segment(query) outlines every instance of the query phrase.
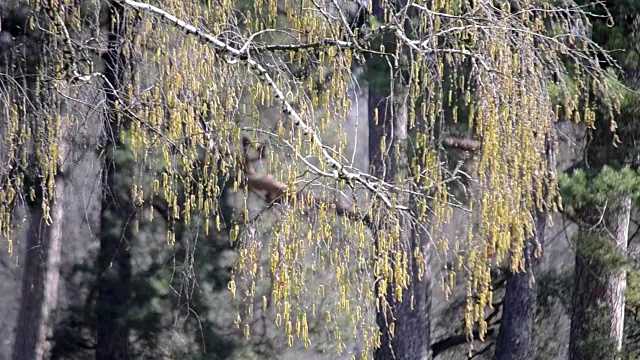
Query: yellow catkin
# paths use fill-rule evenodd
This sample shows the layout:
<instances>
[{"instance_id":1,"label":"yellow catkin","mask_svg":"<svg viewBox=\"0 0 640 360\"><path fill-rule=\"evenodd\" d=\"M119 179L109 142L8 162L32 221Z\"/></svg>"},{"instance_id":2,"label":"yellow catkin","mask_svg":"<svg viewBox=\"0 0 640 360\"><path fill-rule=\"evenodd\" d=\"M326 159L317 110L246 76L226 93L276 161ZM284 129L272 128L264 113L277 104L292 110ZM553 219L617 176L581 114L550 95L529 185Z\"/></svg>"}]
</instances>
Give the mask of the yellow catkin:
<instances>
[{"instance_id":1,"label":"yellow catkin","mask_svg":"<svg viewBox=\"0 0 640 360\"><path fill-rule=\"evenodd\" d=\"M160 197L168 205L168 223L206 224L204 233L228 231L229 240L238 246L238 258L229 290L235 298L261 296L265 314L269 305L276 311L275 324L283 325L290 347L299 339L307 347L312 343L307 316L320 316L331 326L335 349L339 353L356 325L366 346L365 357L381 340L372 314L377 310L387 312L386 303L376 296L374 283L401 299L411 280L411 258L427 260L431 254L402 246L402 234L407 230L397 213L372 196L364 210L380 225L376 242L367 227L341 218L339 222L330 201L315 208L315 197L303 198L288 192L289 206L281 206L259 219L269 235L249 225L234 223L227 231L220 212L221 183L228 180L234 193L243 195L237 217L249 220L258 215L249 210L249 194L238 157L241 131L250 130L283 146L264 160L266 171L294 190L314 181L313 193L324 200L338 197L330 189L344 190L349 183L312 177L291 148L321 171L332 171L322 159L322 149L282 114L282 103L262 76L242 61L234 61L197 38L152 16L137 17L133 10L124 21L138 24L127 32L122 55L139 59L150 67L132 75L126 69L122 103L118 103L118 121L127 122L127 108L145 122L135 121L120 134L139 169L131 185L131 195L140 206ZM579 110L580 97L569 95L561 105L550 103L547 69L531 31L544 31L544 24L525 10L518 24L513 17L492 13L496 26L480 28L457 17L441 17L419 12L414 31L451 33L451 38L479 56L471 58L458 54L419 54L411 60L409 89L411 109L408 113L416 154L409 165L411 173L394 178L395 185L411 183L428 197L418 198L416 223L428 225L438 251L457 260L440 281L447 295L458 277L465 279L468 298L464 318L468 333L477 322L482 337L487 328L483 313L493 300L490 267L512 254L509 264L513 270L523 269L523 246L533 230L528 211L546 204L554 208L559 206L553 176L548 186L538 174L547 174L544 136L561 110L592 127L596 113L590 108ZM0 231L11 253L12 202L23 195L34 200L42 192L43 219L48 223L60 164L60 146L64 127L73 124L73 115L57 115L63 100L59 91L68 80L69 54L53 52L50 61L41 65L34 92L52 94L38 122L33 120L17 87L0 94L0 103L8 117L0 129L0 138L9 139L0 164L27 163L26 149L33 144L35 164L44 181L39 188L24 189L24 174L0 183ZM353 76L355 50L326 46L317 51L279 51L269 61L269 75L301 117L326 140L331 153L347 164L350 141L343 123L355 103L346 97ZM311 10L318 3L311 0L289 1L281 8L277 0L253 0L240 26L234 1L203 2L170 0L163 3L165 10L216 35L234 30L238 36L229 38L229 44L275 26L286 26L293 39L273 37L277 44L321 41L341 30L340 23L326 21ZM458 124L466 116L470 136L482 140L482 150L473 160L470 173L476 192L467 207L468 221L478 226L455 236L437 235L453 217L452 194L442 181L448 176L434 130L448 111ZM47 9L76 33L83 33L81 7L51 2ZM441 0L428 5L435 13L461 14L463 1ZM49 24L54 49L66 46L60 25ZM300 82L291 77L292 68L309 66L314 75ZM236 325L250 337L249 315L236 317ZM381 148L388 153L395 151L392 137L382 136ZM570 50L557 44L544 55L553 58ZM602 83L578 78L577 87L594 89ZM259 280L272 282L270 294L260 293ZM434 49L450 43L433 37L426 39ZM388 190L389 202L405 201L398 194ZM269 131L264 125L266 116L278 119ZM170 227L167 232L167 243L174 244L176 235ZM486 9L474 3L474 15L479 18ZM400 53L390 44L374 50ZM473 59L473 75L461 70ZM320 301L332 302L329 309L317 307ZM40 11L40 1L32 0L34 11ZM528 31L511 32L512 26L521 26ZM440 81L447 72L452 73L446 83ZM377 123L382 119L375 109L373 117ZM302 213L311 220L299 221Z\"/></svg>"}]
</instances>

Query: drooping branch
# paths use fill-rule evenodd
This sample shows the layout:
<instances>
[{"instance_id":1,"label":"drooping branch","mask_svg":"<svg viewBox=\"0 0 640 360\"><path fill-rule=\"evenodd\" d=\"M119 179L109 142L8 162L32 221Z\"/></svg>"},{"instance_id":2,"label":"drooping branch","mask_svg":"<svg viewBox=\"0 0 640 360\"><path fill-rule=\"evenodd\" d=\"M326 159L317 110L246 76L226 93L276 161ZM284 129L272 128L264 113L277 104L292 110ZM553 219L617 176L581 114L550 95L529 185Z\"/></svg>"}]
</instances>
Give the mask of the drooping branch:
<instances>
[{"instance_id":1,"label":"drooping branch","mask_svg":"<svg viewBox=\"0 0 640 360\"><path fill-rule=\"evenodd\" d=\"M239 50L200 29L155 6L131 0L119 0L120 3L141 12L146 12L160 17L171 24L183 30L188 34L196 36L205 42L213 46L218 53L227 57L229 62L241 61L247 64L257 77L271 89L276 99L281 102L281 111L290 118L295 126L299 127L309 140L321 150L321 159L331 168L332 172L321 172L323 176L361 184L378 198L390 209L404 211L410 210L405 206L395 205L380 188L380 181L370 181L363 173L350 171L329 153L317 132L308 124L302 118L286 98L284 94L269 73L265 66L250 57L249 50L251 42L246 42Z\"/></svg>"},{"instance_id":2,"label":"drooping branch","mask_svg":"<svg viewBox=\"0 0 640 360\"><path fill-rule=\"evenodd\" d=\"M381 35L395 31L397 27L396 25L389 24L387 25L383 25L368 32L357 41L340 40L331 38L327 38L314 42L309 43L287 44L272 44L255 46L254 50L257 52L296 52L308 50L314 50L318 51L328 47L336 47L340 49L353 49L357 47L359 43L365 43L375 39ZM362 49L360 50L366 52L371 50Z\"/></svg>"}]
</instances>

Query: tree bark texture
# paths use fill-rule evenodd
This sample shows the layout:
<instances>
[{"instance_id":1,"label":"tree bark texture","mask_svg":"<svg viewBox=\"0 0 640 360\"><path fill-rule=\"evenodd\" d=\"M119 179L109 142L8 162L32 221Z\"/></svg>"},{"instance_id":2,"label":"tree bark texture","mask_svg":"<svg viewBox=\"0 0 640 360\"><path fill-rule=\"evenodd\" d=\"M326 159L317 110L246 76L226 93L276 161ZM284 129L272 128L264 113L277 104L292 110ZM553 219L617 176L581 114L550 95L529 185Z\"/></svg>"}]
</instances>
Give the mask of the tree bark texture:
<instances>
[{"instance_id":1,"label":"tree bark texture","mask_svg":"<svg viewBox=\"0 0 640 360\"><path fill-rule=\"evenodd\" d=\"M49 180L42 177L32 148L28 167L24 170L25 192L35 191L35 199L29 201L28 212L28 226L26 236L26 246L21 283L20 307L17 316L16 330L12 356L14 360L39 360L47 357L49 349L48 335L51 329L51 315L57 304L60 279L59 269L61 261L61 253L65 195L67 188L67 180L64 175L69 165L59 161L53 194L46 194L42 189L48 185L43 183ZM55 40L49 33L30 31L22 27L34 10L24 3L8 5L1 21L5 29L20 35L13 45L16 49L23 47L30 48L26 55L19 50L7 52L6 59L14 77L19 79L24 86L20 95L26 97L29 104L20 110L26 115L20 121L27 123L29 128L47 131L47 127L53 126L54 114L61 114L64 105L56 93L62 89L40 79L33 74L40 74L46 79L55 59L48 52L57 45ZM59 128L58 160L69 156L70 146L67 136L69 131L67 125L63 120ZM44 203L48 203L49 211L46 215L43 207ZM45 152L42 156L53 156L45 150L38 149ZM39 146L34 142L22 146ZM46 21L40 24L46 28Z\"/></svg>"},{"instance_id":2,"label":"tree bark texture","mask_svg":"<svg viewBox=\"0 0 640 360\"><path fill-rule=\"evenodd\" d=\"M622 346L624 322L624 313L626 281L626 272L621 265L612 263L611 259L603 259L602 254L588 249L601 249L603 243L608 246L604 248L607 253L617 252L619 259L626 255L632 196L623 196L621 199L610 199L604 215L605 229L595 232L587 228L581 229L577 236L575 275L575 287L572 302L572 312L569 355L569 360L598 360L617 359Z\"/></svg>"},{"instance_id":3,"label":"tree bark texture","mask_svg":"<svg viewBox=\"0 0 640 360\"><path fill-rule=\"evenodd\" d=\"M126 160L120 160L118 150L122 148L123 144L120 134L124 119L118 112L117 108L118 95L113 92L122 90L125 69L127 62L122 50L122 36L126 20L123 7L115 2L110 2L109 11L110 23L114 24L108 36L109 47L103 58L105 65L105 76L112 86L104 85L109 108L106 115L104 129L106 137L105 156L102 172L102 208L100 218L100 246L98 258L99 275L98 280L98 292L96 308L97 316L97 333L96 360L130 359L129 330L126 317L131 297L132 266L129 244L133 236L132 225L135 209L129 195L131 183L127 181L132 176L127 170Z\"/></svg>"},{"instance_id":4,"label":"tree bark texture","mask_svg":"<svg viewBox=\"0 0 640 360\"><path fill-rule=\"evenodd\" d=\"M546 220L544 214L538 214L536 221L536 228L534 236L538 239L529 239L525 253L525 272L508 272L504 297L502 319L496 345L495 360L529 360L534 358L533 339L533 326L535 313L537 305L537 293L534 281L534 272L539 259L534 258L535 242L543 243L545 223Z\"/></svg>"},{"instance_id":5,"label":"tree bark texture","mask_svg":"<svg viewBox=\"0 0 640 360\"><path fill-rule=\"evenodd\" d=\"M63 199L62 195L65 190L65 180L60 176L56 181L55 197L50 210L50 225L47 225L43 217L43 211L39 201L31 207L31 211L27 236L27 250L25 258L20 307L18 318L13 354L13 360L37 360L45 358L48 351L47 335L49 331L51 314L57 303L61 244L62 239Z\"/></svg>"},{"instance_id":6,"label":"tree bark texture","mask_svg":"<svg viewBox=\"0 0 640 360\"><path fill-rule=\"evenodd\" d=\"M381 341L380 348L376 349L374 359L379 360L401 359L408 360L425 360L431 358L430 335L431 275L427 269L419 278L418 273L420 264L413 256L411 249L419 247L424 255L428 254L428 239L427 234L420 232L412 226L408 214L398 214L400 221L400 240L403 248L410 257L412 280L401 301L396 301L390 290L376 289L379 298L387 300L389 312L384 312L381 307L376 316L376 320L380 330ZM406 179L408 164L407 142L408 138L408 110L404 100L404 86L397 80L394 94L380 94L370 85L369 90L369 152L370 166L374 174L388 181L396 179ZM384 137L389 152L383 154L380 147ZM392 322L396 328L392 337L389 327ZM401 202L406 205L410 202L406 195ZM374 235L377 247L379 239L374 227ZM388 289L395 288L390 283ZM380 291L387 291L384 295Z\"/></svg>"},{"instance_id":7,"label":"tree bark texture","mask_svg":"<svg viewBox=\"0 0 640 360\"><path fill-rule=\"evenodd\" d=\"M507 280L503 304L503 310L499 333L496 343L495 360L528 360L534 358L533 340L534 336L533 326L537 304L537 288L533 280L540 258L535 258L535 251L538 246L543 250L545 242L545 231L548 212L546 208L541 211L532 210L535 214L534 233L532 238L527 240L525 252L525 272L515 272L508 271ZM546 136L546 149L547 173L548 177L554 176L556 171L556 161L557 139L555 131L552 129Z\"/></svg>"}]
</instances>

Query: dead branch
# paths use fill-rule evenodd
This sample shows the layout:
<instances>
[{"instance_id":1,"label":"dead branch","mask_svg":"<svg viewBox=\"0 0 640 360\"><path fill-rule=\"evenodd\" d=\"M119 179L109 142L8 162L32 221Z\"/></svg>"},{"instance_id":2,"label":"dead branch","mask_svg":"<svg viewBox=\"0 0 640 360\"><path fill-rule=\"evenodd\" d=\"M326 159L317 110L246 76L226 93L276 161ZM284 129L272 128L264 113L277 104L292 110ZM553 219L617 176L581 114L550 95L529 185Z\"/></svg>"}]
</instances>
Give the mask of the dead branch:
<instances>
[{"instance_id":1,"label":"dead branch","mask_svg":"<svg viewBox=\"0 0 640 360\"><path fill-rule=\"evenodd\" d=\"M457 346L465 344L469 342L470 336L466 334L460 334L458 335L453 335L436 342L432 344L431 348L432 350L432 357L435 358L439 355L445 351ZM497 326L486 329L485 338L492 335L496 332ZM479 330L475 329L472 335L474 340L480 340L480 334Z\"/></svg>"},{"instance_id":2,"label":"dead branch","mask_svg":"<svg viewBox=\"0 0 640 360\"><path fill-rule=\"evenodd\" d=\"M480 141L467 138L460 138L454 137L448 136L450 137L445 137L442 141L442 146L448 147L457 148L465 151L474 152L480 149L482 145Z\"/></svg>"}]
</instances>

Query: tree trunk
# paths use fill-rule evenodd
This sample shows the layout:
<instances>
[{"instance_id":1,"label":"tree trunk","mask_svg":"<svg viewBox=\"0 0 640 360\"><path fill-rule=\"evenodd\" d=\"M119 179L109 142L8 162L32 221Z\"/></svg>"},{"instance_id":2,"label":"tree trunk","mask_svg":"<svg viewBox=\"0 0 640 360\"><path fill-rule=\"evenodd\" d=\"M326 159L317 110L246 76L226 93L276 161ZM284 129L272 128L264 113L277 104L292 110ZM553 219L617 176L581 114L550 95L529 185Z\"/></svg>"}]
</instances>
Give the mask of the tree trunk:
<instances>
[{"instance_id":1,"label":"tree trunk","mask_svg":"<svg viewBox=\"0 0 640 360\"><path fill-rule=\"evenodd\" d=\"M533 339L533 329L534 317L537 305L537 291L534 282L534 272L539 259L534 259L535 242L543 243L545 223L546 220L544 214L539 214L536 220L535 239L530 239L525 250L525 272L508 272L503 305L503 313L496 345L495 356L496 360L529 360L534 358Z\"/></svg>"},{"instance_id":2,"label":"tree trunk","mask_svg":"<svg viewBox=\"0 0 640 360\"><path fill-rule=\"evenodd\" d=\"M21 295L12 357L16 360L37 360L46 358L49 350L48 336L51 328L51 314L57 304L60 276L62 229L64 215L65 193L67 189L67 180L64 174L68 169L68 163L58 161L67 157L70 151L69 130L63 119L58 134L49 133L55 138L59 135L57 166L57 174L48 174L54 177L54 194L49 194L42 189L47 187L48 178L41 177L43 166L51 167L47 160L38 161L34 149L30 149L29 165L24 171L24 192L35 191L35 201L29 201L29 224L26 235L26 250L21 283ZM43 32L39 34L26 31L16 47L29 46L30 52L26 55L20 55L19 51L7 53L14 77L25 83L19 96L25 96L29 104L20 110L26 116L20 119L35 134L40 132L47 133L53 125L58 114L65 118L63 99L57 95L63 86L55 86L46 81L56 60L54 55L47 53L51 48L56 46L56 39L49 33ZM15 31L24 31L17 25L27 23L27 14L32 14L33 9L26 4L16 4L17 8L7 8L9 15L9 26L13 26ZM21 146L41 146L38 135L32 135L31 141ZM42 158L55 156L47 149L38 149ZM46 204L50 209L46 215L42 207ZM48 27L47 22L41 22L39 26ZM44 15L42 10L38 15ZM33 74L40 74L41 78Z\"/></svg>"},{"instance_id":3,"label":"tree trunk","mask_svg":"<svg viewBox=\"0 0 640 360\"><path fill-rule=\"evenodd\" d=\"M18 318L13 354L14 360L36 360L44 358L48 350L47 336L50 326L49 322L51 312L55 307L57 302L62 231L63 207L63 194L65 190L65 180L59 176L55 183L55 197L50 210L51 224L47 225L43 217L41 202L32 205L27 236L27 248L22 279L22 291L20 308Z\"/></svg>"},{"instance_id":4,"label":"tree trunk","mask_svg":"<svg viewBox=\"0 0 640 360\"><path fill-rule=\"evenodd\" d=\"M396 326L393 350L397 357L393 358L388 357L388 353L381 354L375 359L407 359L426 360L431 359L431 315L431 298L432 287L430 270L428 265L420 278L418 274L419 270L417 261L411 255L412 271L412 280L405 294L401 303L395 305ZM428 236L415 229L411 231L412 243L412 248L419 246L423 254L428 254ZM413 297L413 309L411 302Z\"/></svg>"},{"instance_id":5,"label":"tree trunk","mask_svg":"<svg viewBox=\"0 0 640 360\"><path fill-rule=\"evenodd\" d=\"M408 214L398 214L399 220L401 248L407 253L411 265L412 279L408 289L404 291L402 301L395 301L391 290L376 289L379 298L385 298L389 305L386 313L381 306L378 310L376 320L380 330L381 341L380 346L375 352L375 360L405 359L410 360L425 360L431 358L430 337L431 277L427 266L421 266L427 269L420 278L418 274L420 264L413 256L411 249L419 248L424 255L428 254L428 240L427 235L413 228ZM406 179L408 167L407 143L408 137L408 110L405 101L406 87L397 80L393 96L387 93L382 96L370 84L369 89L369 152L370 166L375 175L388 181ZM382 154L380 147L383 137L388 145L388 154ZM405 205L409 204L408 196L400 195L399 202ZM391 336L389 325L393 322L395 327L394 336ZM377 249L379 240L378 234L374 231ZM395 285L389 284L387 289L393 289ZM376 122L375 113L379 114ZM386 294L379 294L385 290Z\"/></svg>"},{"instance_id":6,"label":"tree trunk","mask_svg":"<svg viewBox=\"0 0 640 360\"><path fill-rule=\"evenodd\" d=\"M548 212L545 208L542 212L536 212L533 238L528 240L525 252L525 272L507 273L507 282L503 305L503 313L496 345L495 360L529 360L534 358L533 337L533 328L534 318L537 306L537 288L533 281L535 271L540 260L535 257L536 246L544 247L546 222ZM555 177L557 141L555 130L551 130L546 136L546 156L548 177Z\"/></svg>"},{"instance_id":7,"label":"tree trunk","mask_svg":"<svg viewBox=\"0 0 640 360\"><path fill-rule=\"evenodd\" d=\"M123 118L118 113L117 104L118 96L114 91L121 91L126 63L126 58L122 51L121 35L124 31L125 17L124 10L121 5L111 2L108 14L114 25L108 36L109 48L103 58L105 65L105 76L112 86L105 85L109 110L105 119L104 131L106 135L105 156L102 172L102 204L100 230L100 246L98 258L99 273L98 293L96 309L97 315L97 333L96 360L125 360L131 357L129 346L129 329L126 318L131 296L132 269L129 243L132 239L132 218L136 213L129 194L131 185L128 180L131 174L127 170L127 162L118 151L124 145L120 136Z\"/></svg>"},{"instance_id":8,"label":"tree trunk","mask_svg":"<svg viewBox=\"0 0 640 360\"><path fill-rule=\"evenodd\" d=\"M623 266L627 245L631 206L631 196L625 196L620 199L610 199L604 217L605 229L598 231L587 228L582 228L576 236L576 244L575 287L573 297L573 308L570 337L569 360L597 360L618 359L622 346L624 322L624 294L626 287L626 272Z\"/></svg>"},{"instance_id":9,"label":"tree trunk","mask_svg":"<svg viewBox=\"0 0 640 360\"><path fill-rule=\"evenodd\" d=\"M103 172L104 177L100 232L100 246L98 264L100 270L99 275L98 294L96 307L98 324L97 335L96 359L101 360L115 359L124 360L130 358L129 347L129 329L126 317L128 308L130 304L132 275L131 256L129 250L129 243L132 239L132 231L129 223L133 214L133 208L126 209L128 204L124 188L114 179L116 175L115 164L109 160L113 157L108 155Z\"/></svg>"}]
</instances>

